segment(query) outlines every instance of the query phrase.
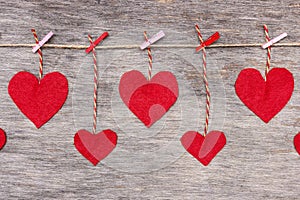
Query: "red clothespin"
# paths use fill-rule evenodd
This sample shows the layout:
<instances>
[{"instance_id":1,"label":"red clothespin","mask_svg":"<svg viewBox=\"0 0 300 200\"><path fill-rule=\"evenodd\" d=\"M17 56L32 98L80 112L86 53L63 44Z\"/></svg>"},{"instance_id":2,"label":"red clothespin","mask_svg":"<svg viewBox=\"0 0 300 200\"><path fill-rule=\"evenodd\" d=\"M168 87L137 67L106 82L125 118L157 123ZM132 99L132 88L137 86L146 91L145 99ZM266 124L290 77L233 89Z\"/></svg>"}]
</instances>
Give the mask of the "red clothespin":
<instances>
[{"instance_id":1,"label":"red clothespin","mask_svg":"<svg viewBox=\"0 0 300 200\"><path fill-rule=\"evenodd\" d=\"M215 32L212 36L210 36L207 40L202 43L201 44L200 46L196 48L196 52L199 52L203 48L210 45L216 41L220 38L219 32Z\"/></svg>"},{"instance_id":2,"label":"red clothespin","mask_svg":"<svg viewBox=\"0 0 300 200\"><path fill-rule=\"evenodd\" d=\"M104 32L101 36L96 39L85 51L87 52L85 53L90 53L92 50L94 48L103 40L108 36L109 36L108 32Z\"/></svg>"}]
</instances>

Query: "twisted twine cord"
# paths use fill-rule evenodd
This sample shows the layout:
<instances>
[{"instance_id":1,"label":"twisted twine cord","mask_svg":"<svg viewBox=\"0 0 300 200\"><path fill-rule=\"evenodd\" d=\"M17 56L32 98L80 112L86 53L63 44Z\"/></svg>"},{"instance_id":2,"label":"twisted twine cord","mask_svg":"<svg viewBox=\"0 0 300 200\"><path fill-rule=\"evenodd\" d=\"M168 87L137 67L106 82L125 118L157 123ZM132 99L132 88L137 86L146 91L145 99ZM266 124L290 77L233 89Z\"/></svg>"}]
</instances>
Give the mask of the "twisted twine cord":
<instances>
[{"instance_id":1,"label":"twisted twine cord","mask_svg":"<svg viewBox=\"0 0 300 200\"><path fill-rule=\"evenodd\" d=\"M271 47L270 45L267 49L267 59L265 72L265 76L267 76L267 75L270 70L270 66L271 52ZM265 36L266 40L266 42L269 42L270 40L269 33L267 25L262 26L264 27Z\"/></svg>"},{"instance_id":2,"label":"twisted twine cord","mask_svg":"<svg viewBox=\"0 0 300 200\"><path fill-rule=\"evenodd\" d=\"M151 51L150 44L147 48L148 58L149 63L148 72L148 78L149 82L152 76L152 62L153 64L152 60L153 62ZM148 40L148 39L146 31L144 31L144 37L147 42Z\"/></svg>"},{"instance_id":3,"label":"twisted twine cord","mask_svg":"<svg viewBox=\"0 0 300 200\"><path fill-rule=\"evenodd\" d=\"M204 46L202 49L202 54L203 78L205 84L206 94L206 115L204 131L204 137L206 136L208 129L209 122L210 108L210 94L208 82L207 77L207 68L206 55L206 51ZM199 40L201 44L204 42L198 25L195 25L195 29L196 29Z\"/></svg>"},{"instance_id":4,"label":"twisted twine cord","mask_svg":"<svg viewBox=\"0 0 300 200\"><path fill-rule=\"evenodd\" d=\"M42 78L43 72L43 63L42 52L41 48L38 49L39 59L39 82ZM31 30L34 36L34 38L36 42L36 44L39 44L39 42L36 31L34 30L36 29L33 29Z\"/></svg>"},{"instance_id":5,"label":"twisted twine cord","mask_svg":"<svg viewBox=\"0 0 300 200\"><path fill-rule=\"evenodd\" d=\"M205 47L208 48L229 48L248 47L257 47L261 48L262 43L245 43L243 44L215 44ZM55 44L45 44L44 43L43 48L49 48L70 49L85 49L89 47L90 46L85 45L81 45ZM200 45L186 44L175 44L157 45L153 44L152 46L151 44L151 48L195 48L199 46ZM98 46L94 48L96 49L131 49L140 48L140 45L137 45L134 44L130 45L119 45L109 46L111 45L105 46ZM17 47L33 47L37 44L23 44L19 43L21 44L0 44L0 47L4 48L6 47L10 48ZM300 42L295 42L291 43L277 43L272 45L272 47L300 47Z\"/></svg>"},{"instance_id":6,"label":"twisted twine cord","mask_svg":"<svg viewBox=\"0 0 300 200\"><path fill-rule=\"evenodd\" d=\"M94 69L94 86L93 103L93 134L96 134L97 118L97 91L98 75L98 70L97 65L96 52L94 47L92 50L93 55ZM91 45L93 43L92 39L90 35L88 35L88 39L89 39Z\"/></svg>"}]
</instances>

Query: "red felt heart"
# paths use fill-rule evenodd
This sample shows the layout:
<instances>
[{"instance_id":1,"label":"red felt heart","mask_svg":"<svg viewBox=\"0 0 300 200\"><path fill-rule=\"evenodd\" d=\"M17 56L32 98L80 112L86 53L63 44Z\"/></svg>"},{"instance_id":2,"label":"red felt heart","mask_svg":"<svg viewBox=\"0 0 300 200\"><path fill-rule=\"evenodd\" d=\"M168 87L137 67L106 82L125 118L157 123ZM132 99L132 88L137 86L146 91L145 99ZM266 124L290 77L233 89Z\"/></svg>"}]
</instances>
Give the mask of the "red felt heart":
<instances>
[{"instance_id":1,"label":"red felt heart","mask_svg":"<svg viewBox=\"0 0 300 200\"><path fill-rule=\"evenodd\" d=\"M6 133L5 134L4 130L0 129L0 151L5 145L7 140Z\"/></svg>"},{"instance_id":2,"label":"red felt heart","mask_svg":"<svg viewBox=\"0 0 300 200\"><path fill-rule=\"evenodd\" d=\"M68 82L65 76L58 72L53 72L46 75L39 81L34 75L28 72L19 72L10 80L8 88L8 92L12 99L23 114L27 117L34 123L37 128L39 128L54 116L60 109L66 100L68 93Z\"/></svg>"},{"instance_id":3,"label":"red felt heart","mask_svg":"<svg viewBox=\"0 0 300 200\"><path fill-rule=\"evenodd\" d=\"M266 82L258 70L249 68L241 71L236 81L235 86L236 93L243 103L252 111L266 123L267 123L286 105L290 98L292 94L294 87L294 81L293 76L291 72L284 68L274 68L270 70L266 77Z\"/></svg>"},{"instance_id":4,"label":"red felt heart","mask_svg":"<svg viewBox=\"0 0 300 200\"><path fill-rule=\"evenodd\" d=\"M294 138L294 144L295 148L299 155L300 155L300 131Z\"/></svg>"},{"instance_id":5,"label":"red felt heart","mask_svg":"<svg viewBox=\"0 0 300 200\"><path fill-rule=\"evenodd\" d=\"M115 147L117 143L117 134L111 130L107 129L102 131L97 134L93 134L85 130L80 130L75 134L74 139L74 144L77 150L88 160L95 166L99 163L98 162L105 158Z\"/></svg>"},{"instance_id":6,"label":"red felt heart","mask_svg":"<svg viewBox=\"0 0 300 200\"><path fill-rule=\"evenodd\" d=\"M120 81L119 88L119 92L121 97L123 101L130 110L148 127L149 127L163 116L170 108L176 101L178 96L178 84L174 75L170 72L165 71L157 73L150 81L146 79L142 73L136 70L132 70L123 74Z\"/></svg>"},{"instance_id":7,"label":"red felt heart","mask_svg":"<svg viewBox=\"0 0 300 200\"><path fill-rule=\"evenodd\" d=\"M207 166L211 161L225 145L226 143L226 138L223 132L217 131L212 131L208 133L205 137L197 132L193 131L188 131L182 136L181 141L182 144L185 149L193 156L204 165Z\"/></svg>"}]
</instances>

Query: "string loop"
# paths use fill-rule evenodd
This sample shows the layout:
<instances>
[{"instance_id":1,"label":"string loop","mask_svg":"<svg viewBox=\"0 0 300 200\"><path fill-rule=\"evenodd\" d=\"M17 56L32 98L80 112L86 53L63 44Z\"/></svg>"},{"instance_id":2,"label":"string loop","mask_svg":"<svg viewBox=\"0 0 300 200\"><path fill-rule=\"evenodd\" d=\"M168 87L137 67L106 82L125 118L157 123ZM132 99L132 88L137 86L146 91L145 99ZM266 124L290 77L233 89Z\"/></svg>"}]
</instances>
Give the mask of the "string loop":
<instances>
[{"instance_id":1,"label":"string loop","mask_svg":"<svg viewBox=\"0 0 300 200\"><path fill-rule=\"evenodd\" d=\"M148 71L148 79L150 82L152 75L152 67L153 59L152 57L150 45L147 47L148 60L149 64ZM147 43L148 41L148 39L146 31L144 31L144 37L146 41Z\"/></svg>"},{"instance_id":2,"label":"string loop","mask_svg":"<svg viewBox=\"0 0 300 200\"><path fill-rule=\"evenodd\" d=\"M39 82L42 78L43 72L43 57L41 48L38 49L39 59ZM36 31L34 30L36 29L33 29L31 30L34 36L34 38L36 42L36 45L37 43L39 46L39 42Z\"/></svg>"},{"instance_id":3,"label":"string loop","mask_svg":"<svg viewBox=\"0 0 300 200\"><path fill-rule=\"evenodd\" d=\"M271 47L270 45L267 49L267 59L266 63L265 76L265 78L270 70L270 66L271 54ZM269 32L267 25L262 26L264 27L265 36L266 42L269 42L270 41Z\"/></svg>"},{"instance_id":4,"label":"string loop","mask_svg":"<svg viewBox=\"0 0 300 200\"><path fill-rule=\"evenodd\" d=\"M93 134L96 134L97 118L97 95L98 85L97 87L98 81L98 72L97 63L95 47L94 45L92 49L93 57L94 75L94 85L93 102ZM88 35L88 39L89 39L91 46L93 43L92 39L90 35Z\"/></svg>"},{"instance_id":5,"label":"string loop","mask_svg":"<svg viewBox=\"0 0 300 200\"><path fill-rule=\"evenodd\" d=\"M204 131L203 135L204 137L207 135L209 122L210 110L210 94L208 81L207 76L207 71L206 54L206 50L204 46L202 49L202 58L203 74L203 78L205 86L206 92L206 115ZM198 38L201 44L204 42L204 41L201 34L200 29L198 25L195 25L195 28L197 32Z\"/></svg>"}]
</instances>

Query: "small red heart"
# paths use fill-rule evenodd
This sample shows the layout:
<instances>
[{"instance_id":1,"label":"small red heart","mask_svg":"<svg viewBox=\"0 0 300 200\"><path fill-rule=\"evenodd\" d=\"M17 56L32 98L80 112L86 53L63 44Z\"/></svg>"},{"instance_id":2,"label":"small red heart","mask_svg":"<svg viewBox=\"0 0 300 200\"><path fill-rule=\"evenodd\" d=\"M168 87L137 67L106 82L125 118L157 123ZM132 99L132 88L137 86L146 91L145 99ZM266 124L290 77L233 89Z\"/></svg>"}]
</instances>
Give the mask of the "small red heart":
<instances>
[{"instance_id":1,"label":"small red heart","mask_svg":"<svg viewBox=\"0 0 300 200\"><path fill-rule=\"evenodd\" d=\"M0 129L0 151L5 145L7 140L6 133L5 134L4 130Z\"/></svg>"},{"instance_id":2,"label":"small red heart","mask_svg":"<svg viewBox=\"0 0 300 200\"><path fill-rule=\"evenodd\" d=\"M132 70L123 74L120 81L119 88L119 92L121 97L123 101L130 110L148 127L149 127L163 116L170 108L176 101L178 96L178 84L174 75L170 72L165 71L157 73L150 81L146 79L142 73L136 70Z\"/></svg>"},{"instance_id":3,"label":"small red heart","mask_svg":"<svg viewBox=\"0 0 300 200\"><path fill-rule=\"evenodd\" d=\"M226 138L223 132L217 131L212 131L208 133L205 137L199 133L194 131L187 131L181 138L181 142L184 148L194 157L204 165L207 166L211 161L225 145L226 143Z\"/></svg>"},{"instance_id":4,"label":"small red heart","mask_svg":"<svg viewBox=\"0 0 300 200\"><path fill-rule=\"evenodd\" d=\"M294 138L294 144L295 148L299 155L300 155L300 131Z\"/></svg>"},{"instance_id":5,"label":"small red heart","mask_svg":"<svg viewBox=\"0 0 300 200\"><path fill-rule=\"evenodd\" d=\"M68 93L68 82L65 76L58 72L53 72L46 75L39 81L34 75L28 72L18 72L10 81L8 87L8 91L10 96L22 113L34 123L37 128L39 128L54 116L61 108L66 100Z\"/></svg>"},{"instance_id":6,"label":"small red heart","mask_svg":"<svg viewBox=\"0 0 300 200\"><path fill-rule=\"evenodd\" d=\"M77 150L88 160L95 166L99 163L98 162L105 158L116 146L117 142L117 134L108 128L107 130L103 130L103 131L96 134L93 134L85 130L80 130L75 134L74 139L74 144Z\"/></svg>"},{"instance_id":7,"label":"small red heart","mask_svg":"<svg viewBox=\"0 0 300 200\"><path fill-rule=\"evenodd\" d=\"M294 87L294 81L293 76L291 72L284 68L274 68L270 70L266 77L266 82L258 70L249 68L241 71L236 81L235 86L236 93L243 103L252 111L266 123L267 123L286 105L290 98L292 94Z\"/></svg>"}]
</instances>

